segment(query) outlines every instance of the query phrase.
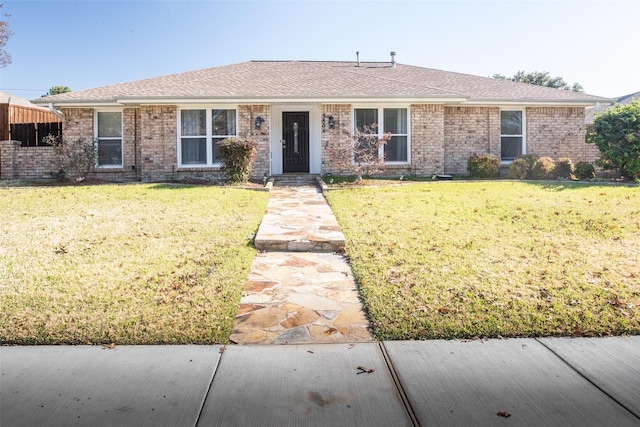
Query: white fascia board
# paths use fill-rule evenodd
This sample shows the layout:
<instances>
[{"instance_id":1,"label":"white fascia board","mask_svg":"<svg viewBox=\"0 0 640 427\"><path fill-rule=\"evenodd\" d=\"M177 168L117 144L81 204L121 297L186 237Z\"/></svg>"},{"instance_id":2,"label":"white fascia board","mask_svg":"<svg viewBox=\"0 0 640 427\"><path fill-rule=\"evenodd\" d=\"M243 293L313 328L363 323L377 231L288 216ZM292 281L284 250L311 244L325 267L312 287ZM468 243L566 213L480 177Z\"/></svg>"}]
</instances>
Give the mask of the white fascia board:
<instances>
[{"instance_id":1,"label":"white fascia board","mask_svg":"<svg viewBox=\"0 0 640 427\"><path fill-rule=\"evenodd\" d=\"M91 108L114 107L122 107L125 105L117 102L101 101L89 101L85 102L79 101L75 101L73 102L67 102L47 103L47 105L52 104L56 108Z\"/></svg>"},{"instance_id":2,"label":"white fascia board","mask_svg":"<svg viewBox=\"0 0 640 427\"><path fill-rule=\"evenodd\" d=\"M501 106L505 105L532 106L541 106L539 107L550 106L583 107L591 107L602 101L582 100L571 101L561 100L540 100L504 99L502 100L498 99L470 99L460 104L467 106Z\"/></svg>"}]
</instances>

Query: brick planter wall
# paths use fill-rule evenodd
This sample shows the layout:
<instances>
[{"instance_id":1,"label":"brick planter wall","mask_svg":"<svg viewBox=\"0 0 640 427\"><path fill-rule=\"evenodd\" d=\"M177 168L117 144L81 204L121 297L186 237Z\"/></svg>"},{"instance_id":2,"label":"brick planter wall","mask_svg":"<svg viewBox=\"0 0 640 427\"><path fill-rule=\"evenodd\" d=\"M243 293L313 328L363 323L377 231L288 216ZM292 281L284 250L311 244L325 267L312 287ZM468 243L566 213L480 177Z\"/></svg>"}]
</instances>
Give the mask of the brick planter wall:
<instances>
[{"instance_id":1,"label":"brick planter wall","mask_svg":"<svg viewBox=\"0 0 640 427\"><path fill-rule=\"evenodd\" d=\"M58 169L55 156L52 147L43 146L29 147L22 147L20 141L0 141L0 179L20 179L27 180L48 179L52 178Z\"/></svg>"}]
</instances>

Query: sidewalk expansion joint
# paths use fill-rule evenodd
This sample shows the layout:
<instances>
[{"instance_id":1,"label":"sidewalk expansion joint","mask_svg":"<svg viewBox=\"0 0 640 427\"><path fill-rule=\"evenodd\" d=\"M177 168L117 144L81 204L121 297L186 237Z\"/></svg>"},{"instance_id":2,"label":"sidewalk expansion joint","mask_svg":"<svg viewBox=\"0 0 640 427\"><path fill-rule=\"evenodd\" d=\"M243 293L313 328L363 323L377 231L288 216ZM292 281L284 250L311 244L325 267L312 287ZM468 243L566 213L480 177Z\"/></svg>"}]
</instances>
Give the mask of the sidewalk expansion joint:
<instances>
[{"instance_id":1,"label":"sidewalk expansion joint","mask_svg":"<svg viewBox=\"0 0 640 427\"><path fill-rule=\"evenodd\" d=\"M410 402L402 385L402 384L384 344L384 341L380 341L379 346L387 367L404 407L407 414L410 419L413 426L418 427L420 426L420 424Z\"/></svg>"},{"instance_id":2,"label":"sidewalk expansion joint","mask_svg":"<svg viewBox=\"0 0 640 427\"><path fill-rule=\"evenodd\" d=\"M541 340L537 338L534 339L539 343L565 364L571 369L605 395L632 415L640 420L640 414L635 413L632 409L628 407L610 394L610 393L605 390L598 384L585 375L585 374L578 369L565 358L563 357L547 345Z\"/></svg>"}]
</instances>

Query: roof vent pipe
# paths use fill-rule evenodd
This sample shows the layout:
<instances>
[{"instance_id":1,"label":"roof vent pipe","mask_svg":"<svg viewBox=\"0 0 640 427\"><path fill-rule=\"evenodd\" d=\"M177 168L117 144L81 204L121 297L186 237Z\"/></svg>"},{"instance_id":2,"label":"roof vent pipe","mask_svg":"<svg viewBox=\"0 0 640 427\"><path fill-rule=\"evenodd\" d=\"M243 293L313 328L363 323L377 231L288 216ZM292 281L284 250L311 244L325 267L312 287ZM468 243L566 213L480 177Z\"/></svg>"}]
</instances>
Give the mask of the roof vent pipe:
<instances>
[{"instance_id":1,"label":"roof vent pipe","mask_svg":"<svg viewBox=\"0 0 640 427\"><path fill-rule=\"evenodd\" d=\"M391 51L390 53L391 57L391 67L395 68L396 67L396 63L395 59L396 53L395 51Z\"/></svg>"},{"instance_id":2,"label":"roof vent pipe","mask_svg":"<svg viewBox=\"0 0 640 427\"><path fill-rule=\"evenodd\" d=\"M360 67L359 52L359 51L356 52L357 62L357 67Z\"/></svg>"}]
</instances>

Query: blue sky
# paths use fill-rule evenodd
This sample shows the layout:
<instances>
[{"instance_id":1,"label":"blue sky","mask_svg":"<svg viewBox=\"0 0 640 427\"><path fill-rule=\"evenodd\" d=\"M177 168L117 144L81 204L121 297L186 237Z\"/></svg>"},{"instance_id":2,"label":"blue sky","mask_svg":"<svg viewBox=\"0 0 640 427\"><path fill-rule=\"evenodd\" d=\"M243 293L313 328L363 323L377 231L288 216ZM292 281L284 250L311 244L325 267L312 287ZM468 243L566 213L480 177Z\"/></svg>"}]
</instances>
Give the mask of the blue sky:
<instances>
[{"instance_id":1,"label":"blue sky","mask_svg":"<svg viewBox=\"0 0 640 427\"><path fill-rule=\"evenodd\" d=\"M570 83L579 82L589 94L612 97L640 91L640 56L638 52L638 18L640 14L640 1L517 1L363 1L312 0L282 1L205 0L195 1L114 0L108 1L83 0L68 1L0 0L13 34L6 47L14 62L0 71L0 90L29 99L40 97L52 86L63 85L78 90L252 60L354 60L358 50L362 61L387 61L392 50L397 52L396 60L400 63L485 76L496 74L512 75L519 71L548 71Z\"/></svg>"}]
</instances>

